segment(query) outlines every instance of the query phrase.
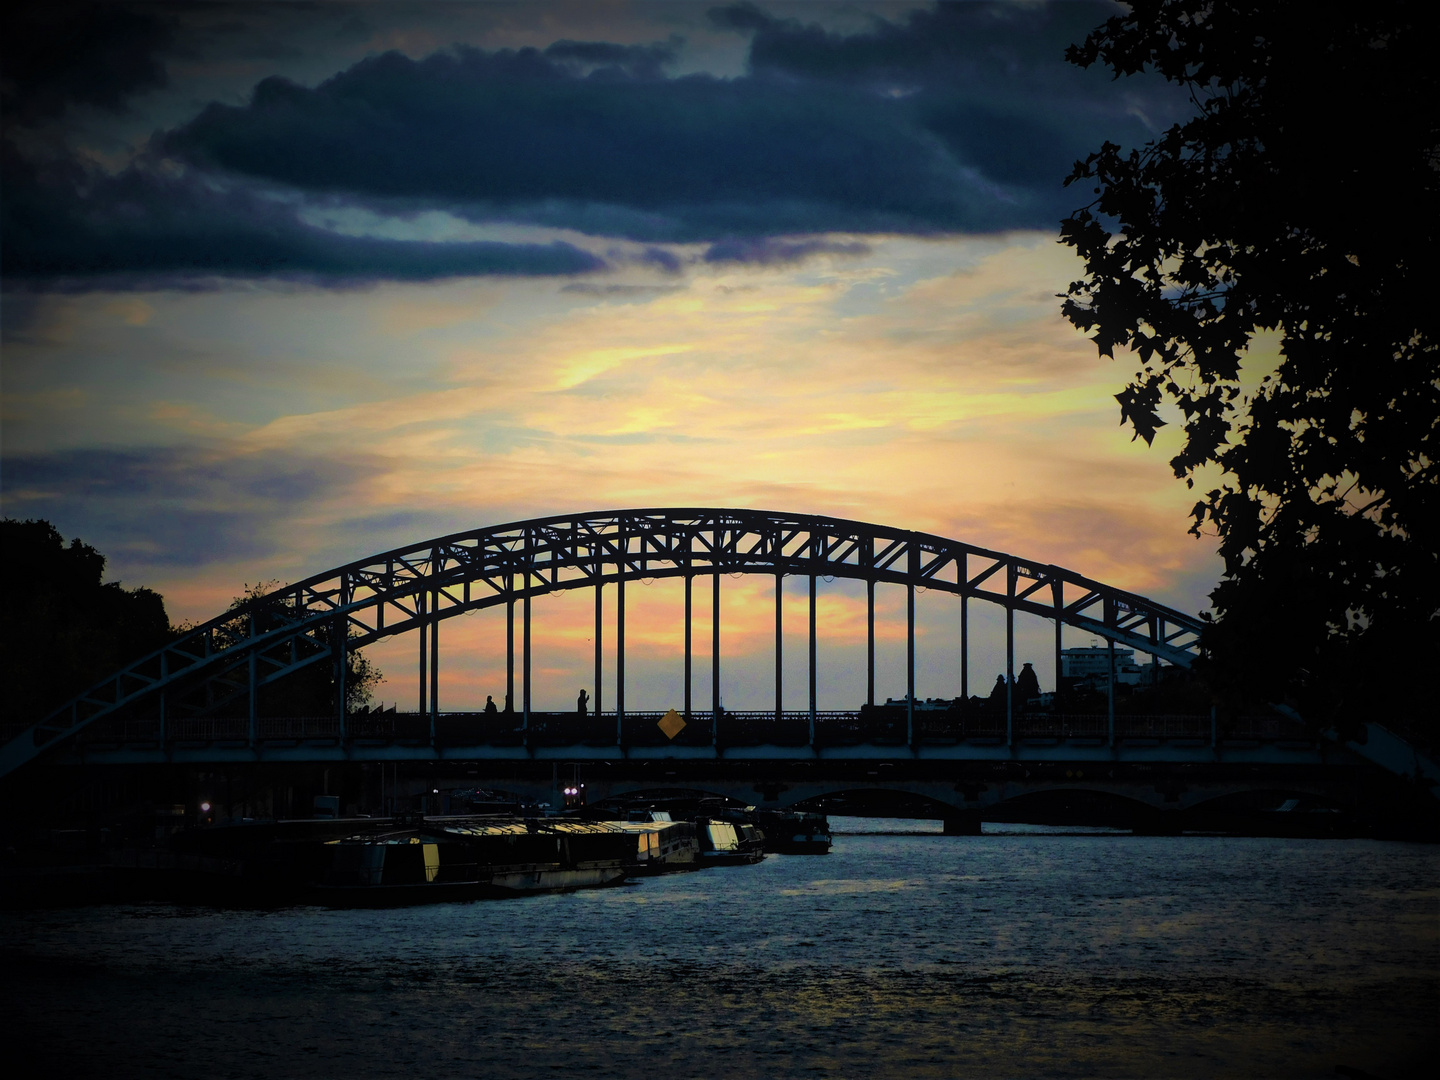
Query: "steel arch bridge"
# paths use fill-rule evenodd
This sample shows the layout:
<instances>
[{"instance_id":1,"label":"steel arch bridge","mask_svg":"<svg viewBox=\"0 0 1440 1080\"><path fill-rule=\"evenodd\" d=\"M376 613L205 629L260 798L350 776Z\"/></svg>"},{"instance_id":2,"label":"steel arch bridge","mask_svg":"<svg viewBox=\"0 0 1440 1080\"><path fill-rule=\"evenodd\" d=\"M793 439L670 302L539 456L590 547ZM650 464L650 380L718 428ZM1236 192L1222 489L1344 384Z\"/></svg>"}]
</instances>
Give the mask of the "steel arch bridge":
<instances>
[{"instance_id":1,"label":"steel arch bridge","mask_svg":"<svg viewBox=\"0 0 1440 1080\"><path fill-rule=\"evenodd\" d=\"M831 517L733 509L668 508L621 510L547 517L447 535L350 563L249 601L185 632L165 647L126 666L0 747L0 775L6 774L100 719L141 706L158 712L162 742L167 718L200 716L248 698L250 739L255 742L257 691L301 669L329 663L335 674L339 734L344 739L346 653L386 637L419 630L419 707L433 719L438 712L439 626L446 618L503 604L507 610L507 705L515 700L515 606L522 608L521 726L530 722L530 608L533 597L582 587L595 589L595 713L600 714L603 590L615 589L617 745L625 716L625 590L628 582L678 576L685 580L685 712L691 716L691 601L695 577L712 578L712 711L720 700L720 575L740 573L776 576L776 713L780 712L781 578L809 577L809 694L812 743L815 723L816 582L820 577L866 581L868 601L868 699L874 704L874 594L878 582L907 588L907 736L913 732L916 588L953 593L961 602L961 694L968 697L968 601L975 600L1003 606L1006 616L1008 686L1014 682L1014 614L1023 613L1054 620L1057 674L1063 626L1085 630L1111 644L1125 646L1182 667L1196 657L1203 623L1196 618L1065 569L938 536ZM1007 729L1015 703L1007 699Z\"/></svg>"}]
</instances>

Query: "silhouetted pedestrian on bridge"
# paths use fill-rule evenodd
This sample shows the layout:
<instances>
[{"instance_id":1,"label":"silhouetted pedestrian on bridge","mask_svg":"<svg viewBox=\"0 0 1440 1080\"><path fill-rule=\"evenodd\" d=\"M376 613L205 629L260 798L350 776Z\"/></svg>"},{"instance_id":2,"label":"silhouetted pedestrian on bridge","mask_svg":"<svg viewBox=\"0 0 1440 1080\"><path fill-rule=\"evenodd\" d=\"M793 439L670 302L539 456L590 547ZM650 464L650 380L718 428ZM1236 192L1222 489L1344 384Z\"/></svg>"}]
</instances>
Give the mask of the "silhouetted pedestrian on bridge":
<instances>
[{"instance_id":1,"label":"silhouetted pedestrian on bridge","mask_svg":"<svg viewBox=\"0 0 1440 1080\"><path fill-rule=\"evenodd\" d=\"M587 714L589 697L585 689L581 688L577 701L577 714L583 716Z\"/></svg>"},{"instance_id":2,"label":"silhouetted pedestrian on bridge","mask_svg":"<svg viewBox=\"0 0 1440 1080\"><path fill-rule=\"evenodd\" d=\"M487 700L484 711L487 715L492 714L497 714L498 710L493 700L493 696L487 694Z\"/></svg>"}]
</instances>

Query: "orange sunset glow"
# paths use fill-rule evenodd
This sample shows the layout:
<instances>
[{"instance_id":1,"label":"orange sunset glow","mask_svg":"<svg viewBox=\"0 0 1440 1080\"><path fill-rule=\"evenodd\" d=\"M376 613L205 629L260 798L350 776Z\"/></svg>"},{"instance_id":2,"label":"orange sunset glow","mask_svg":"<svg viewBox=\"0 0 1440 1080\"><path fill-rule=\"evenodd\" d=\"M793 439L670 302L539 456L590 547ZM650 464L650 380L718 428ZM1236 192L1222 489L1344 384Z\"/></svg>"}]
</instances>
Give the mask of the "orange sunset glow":
<instances>
[{"instance_id":1,"label":"orange sunset glow","mask_svg":"<svg viewBox=\"0 0 1440 1080\"><path fill-rule=\"evenodd\" d=\"M757 178L727 194L691 183L679 162L624 161L653 182L599 196L589 159L549 204L475 192L402 203L328 195L279 159L227 165L199 198L240 198L242 174L293 187L293 198L265 188L201 214L284 214L300 246L270 269L240 266L253 222L201 253L170 212L179 192L158 201L145 244L165 266L76 277L51 263L10 280L4 386L5 514L47 518L107 553L111 578L161 591L174 622L207 620L254 582L288 582L425 537L548 514L663 506L748 507L849 518L930 532L1060 565L1194 613L1219 575L1211 540L1186 536L1192 495L1169 474L1166 432L1152 449L1129 439L1113 397L1131 361L1109 361L1060 316L1058 296L1081 269L1052 226L1072 198L1041 166L1070 144L1029 144L1017 119L1015 151L1037 163L1018 170L996 144L954 143L914 173L858 171L833 191L820 158L767 189ZM579 101L603 109L587 67L554 41L581 32L622 43L611 84L696 94L697 130L719 123L706 95L752 94L758 113L720 155L813 153L767 132L778 85L762 79L744 34L698 8L612 5L600 31L591 8L454 6L448 23L376 7L372 38L314 46L292 71L240 63L214 107L196 116L177 93L220 91L185 68L118 120L90 116L70 136L89 161L125 144L115 183L168 184L156 160L200 185L231 125L261 122L267 74L295 81L297 109L349 85L364 93L378 62L421 82L447 64L484 99L523 55L541 56ZM1057 64L1047 49L1092 16L1067 9L1008 9L988 30L1033 78L1013 84L1017 110L1081 109L1074 123L1143 128L1174 104L1157 88L1144 100ZM773 701L773 584L726 580L722 695L733 708ZM683 633L672 583L634 591L626 700L639 709L678 701ZM536 704L561 708L593 681L593 610L578 598L554 596L536 604ZM467 710L502 692L503 638L492 613L450 622L443 630L442 705ZM864 620L856 593L825 583L820 607L821 700L853 707ZM918 690L933 697L958 693L954 605L921 604ZM926 138L906 97L879 97L857 112L851 139ZM370 650L386 677L375 696L409 706L416 693L415 642L395 640ZM894 666L896 599L880 596L880 696L903 694L903 668ZM981 603L972 650L972 693L990 683L1004 660ZM804 692L804 597L787 600L786 686ZM1021 657L1053 680L1045 636L1021 623ZM695 686L708 694L708 617L697 612ZM662 16L680 18L688 44L652 48ZM837 121L820 91L802 104L816 132ZM884 16L924 31L927 7L881 6ZM821 10L830 34L868 33L837 7ZM943 199L931 193L930 169L950 170ZM341 261L305 270L322 244ZM844 208L873 179L873 202ZM133 126L142 113L171 133Z\"/></svg>"}]
</instances>

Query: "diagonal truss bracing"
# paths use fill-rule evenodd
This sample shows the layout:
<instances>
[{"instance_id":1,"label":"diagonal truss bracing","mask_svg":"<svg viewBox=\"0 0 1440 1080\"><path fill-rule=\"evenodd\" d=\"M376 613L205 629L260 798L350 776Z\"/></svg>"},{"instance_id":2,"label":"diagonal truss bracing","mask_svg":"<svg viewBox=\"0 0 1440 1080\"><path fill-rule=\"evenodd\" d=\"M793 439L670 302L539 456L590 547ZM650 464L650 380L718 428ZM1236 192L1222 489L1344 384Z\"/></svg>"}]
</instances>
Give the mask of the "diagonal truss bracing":
<instances>
[{"instance_id":1,"label":"diagonal truss bracing","mask_svg":"<svg viewBox=\"0 0 1440 1080\"><path fill-rule=\"evenodd\" d=\"M187 631L160 651L138 660L75 698L0 748L1 776L94 721L143 703L205 712L315 663L340 663L340 654L471 611L558 591L640 579L732 573L841 577L947 592L1063 623L1183 667L1198 655L1201 620L1067 570L942 537L843 519L752 510L672 508L624 510L550 517L458 533L387 552L325 572L245 604Z\"/></svg>"}]
</instances>

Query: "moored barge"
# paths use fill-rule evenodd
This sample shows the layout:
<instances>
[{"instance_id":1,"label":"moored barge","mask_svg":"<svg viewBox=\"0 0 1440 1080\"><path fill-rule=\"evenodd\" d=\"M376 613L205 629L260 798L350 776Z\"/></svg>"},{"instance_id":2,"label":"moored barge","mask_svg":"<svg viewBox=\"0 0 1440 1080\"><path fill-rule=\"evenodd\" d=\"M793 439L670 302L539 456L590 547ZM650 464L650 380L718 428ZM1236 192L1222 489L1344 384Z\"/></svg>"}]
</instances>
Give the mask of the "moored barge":
<instances>
[{"instance_id":1,"label":"moored barge","mask_svg":"<svg viewBox=\"0 0 1440 1080\"><path fill-rule=\"evenodd\" d=\"M773 853L817 855L828 853L833 845L828 820L824 815L806 812L758 810L755 814L756 823L763 832L765 851Z\"/></svg>"},{"instance_id":2,"label":"moored barge","mask_svg":"<svg viewBox=\"0 0 1440 1080\"><path fill-rule=\"evenodd\" d=\"M724 865L757 863L765 858L764 835L756 826L746 823L738 823L702 817L696 821L697 838L700 842L700 862L704 865Z\"/></svg>"},{"instance_id":3,"label":"moored barge","mask_svg":"<svg viewBox=\"0 0 1440 1080\"><path fill-rule=\"evenodd\" d=\"M636 843L633 862L627 867L632 874L650 875L698 869L701 865L701 845L696 824L690 821L673 821L669 813L662 811L629 811L628 821L598 823L634 836Z\"/></svg>"},{"instance_id":4,"label":"moored barge","mask_svg":"<svg viewBox=\"0 0 1440 1080\"><path fill-rule=\"evenodd\" d=\"M322 875L310 891L311 899L331 906L362 907L497 898L540 892L557 892L621 884L636 848L633 835L591 823L531 819L430 826L330 841Z\"/></svg>"}]
</instances>

